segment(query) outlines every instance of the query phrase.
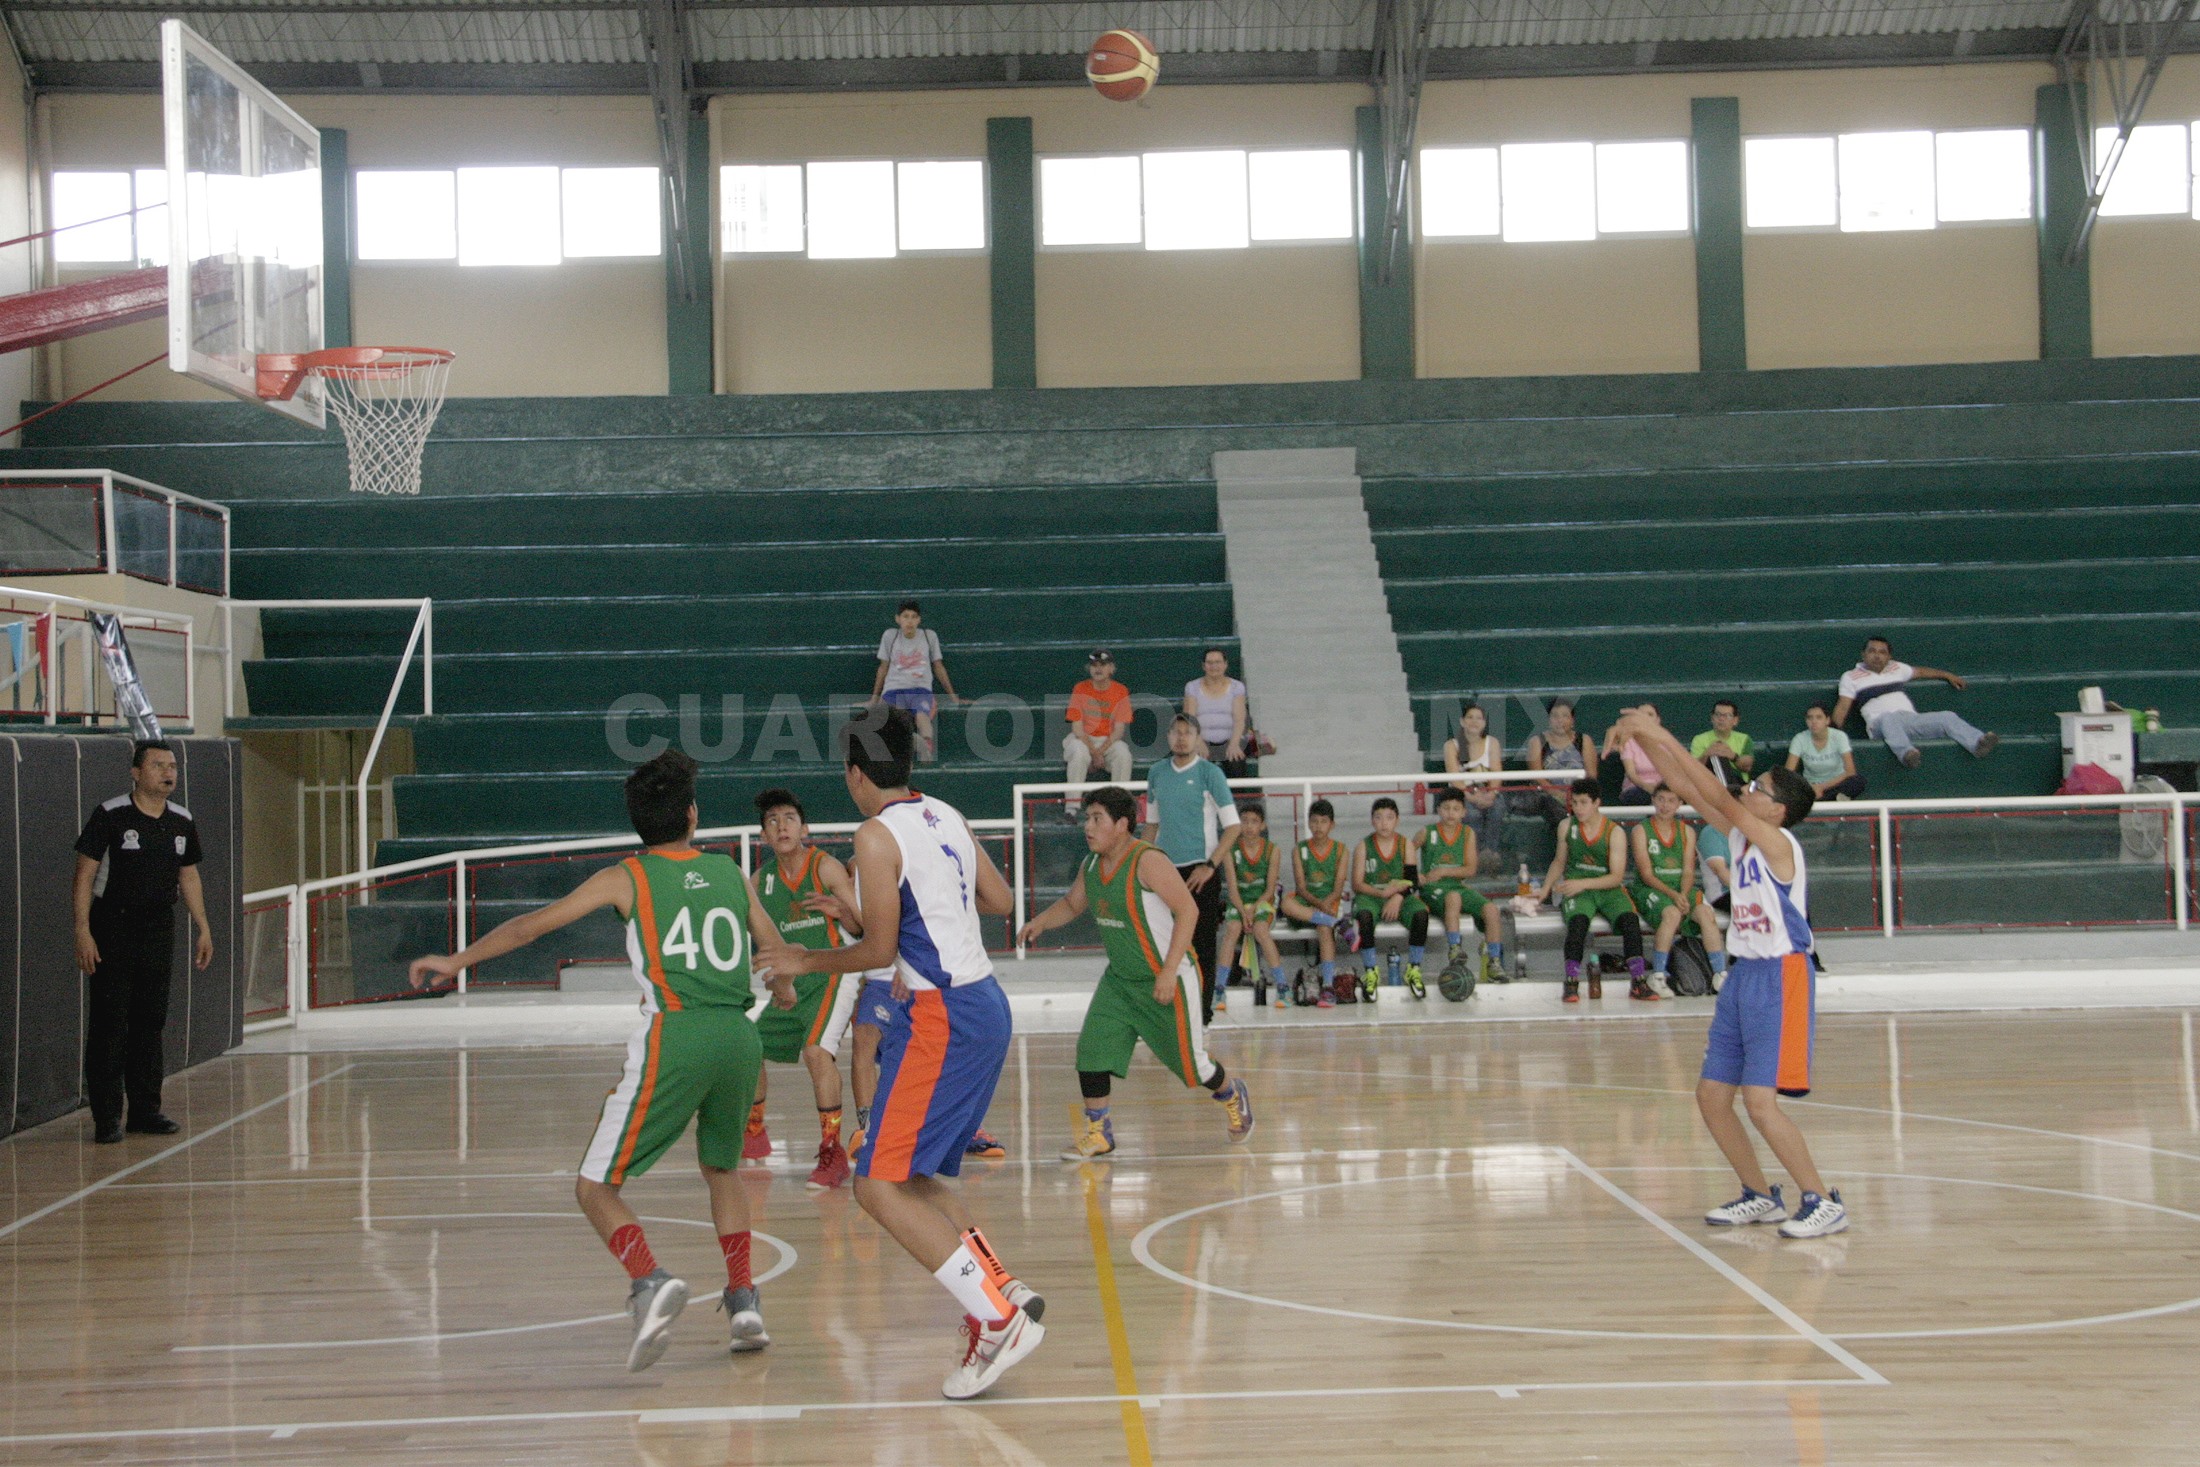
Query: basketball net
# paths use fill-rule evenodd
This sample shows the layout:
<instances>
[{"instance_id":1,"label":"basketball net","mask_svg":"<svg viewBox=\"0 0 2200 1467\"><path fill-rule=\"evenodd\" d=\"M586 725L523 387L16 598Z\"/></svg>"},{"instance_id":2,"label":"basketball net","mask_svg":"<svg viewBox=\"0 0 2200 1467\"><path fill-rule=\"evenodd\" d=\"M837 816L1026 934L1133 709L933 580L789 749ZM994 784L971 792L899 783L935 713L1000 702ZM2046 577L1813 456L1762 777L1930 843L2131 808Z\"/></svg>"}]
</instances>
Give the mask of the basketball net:
<instances>
[{"instance_id":1,"label":"basketball net","mask_svg":"<svg viewBox=\"0 0 2200 1467\"><path fill-rule=\"evenodd\" d=\"M321 377L328 411L335 417L347 443L351 491L384 495L416 495L420 492L422 456L426 438L443 405L453 352L433 348L365 347L329 349L299 357L300 375L309 373Z\"/></svg>"}]
</instances>

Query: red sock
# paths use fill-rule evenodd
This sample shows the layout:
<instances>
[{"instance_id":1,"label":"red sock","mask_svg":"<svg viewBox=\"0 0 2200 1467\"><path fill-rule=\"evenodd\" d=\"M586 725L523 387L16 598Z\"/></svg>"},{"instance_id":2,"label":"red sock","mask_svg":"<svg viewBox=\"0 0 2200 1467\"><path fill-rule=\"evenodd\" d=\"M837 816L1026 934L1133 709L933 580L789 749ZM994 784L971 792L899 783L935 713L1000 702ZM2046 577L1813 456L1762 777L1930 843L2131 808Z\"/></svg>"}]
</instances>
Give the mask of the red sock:
<instances>
[{"instance_id":1,"label":"red sock","mask_svg":"<svg viewBox=\"0 0 2200 1467\"><path fill-rule=\"evenodd\" d=\"M843 1110L838 1106L828 1109L820 1109L819 1114L822 1133L825 1141L837 1144L840 1140L843 1118Z\"/></svg>"},{"instance_id":2,"label":"red sock","mask_svg":"<svg viewBox=\"0 0 2200 1467\"><path fill-rule=\"evenodd\" d=\"M765 1101L758 1100L753 1103L747 1122L746 1131L752 1135L764 1128L765 1124Z\"/></svg>"},{"instance_id":3,"label":"red sock","mask_svg":"<svg viewBox=\"0 0 2200 1467\"><path fill-rule=\"evenodd\" d=\"M618 1227L607 1241L607 1246L627 1272L631 1279L639 1280L653 1273L658 1265L639 1224L627 1224Z\"/></svg>"},{"instance_id":4,"label":"red sock","mask_svg":"<svg viewBox=\"0 0 2200 1467\"><path fill-rule=\"evenodd\" d=\"M750 1258L752 1234L748 1229L718 1236L728 1269L728 1287L736 1290L752 1286Z\"/></svg>"}]
</instances>

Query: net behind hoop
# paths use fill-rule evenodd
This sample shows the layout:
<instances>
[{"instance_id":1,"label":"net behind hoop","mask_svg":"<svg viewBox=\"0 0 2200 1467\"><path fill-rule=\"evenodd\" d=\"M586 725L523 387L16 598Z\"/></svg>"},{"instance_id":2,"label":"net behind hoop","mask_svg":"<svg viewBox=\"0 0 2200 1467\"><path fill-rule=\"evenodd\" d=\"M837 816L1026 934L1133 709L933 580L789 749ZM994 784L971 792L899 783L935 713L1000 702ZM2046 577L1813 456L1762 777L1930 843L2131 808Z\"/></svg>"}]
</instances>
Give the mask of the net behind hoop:
<instances>
[{"instance_id":1,"label":"net behind hoop","mask_svg":"<svg viewBox=\"0 0 2200 1467\"><path fill-rule=\"evenodd\" d=\"M323 379L328 412L335 417L347 443L351 491L385 495L420 493L423 445L443 403L453 354L443 350L393 347L349 349L342 362L308 360L307 370Z\"/></svg>"}]
</instances>

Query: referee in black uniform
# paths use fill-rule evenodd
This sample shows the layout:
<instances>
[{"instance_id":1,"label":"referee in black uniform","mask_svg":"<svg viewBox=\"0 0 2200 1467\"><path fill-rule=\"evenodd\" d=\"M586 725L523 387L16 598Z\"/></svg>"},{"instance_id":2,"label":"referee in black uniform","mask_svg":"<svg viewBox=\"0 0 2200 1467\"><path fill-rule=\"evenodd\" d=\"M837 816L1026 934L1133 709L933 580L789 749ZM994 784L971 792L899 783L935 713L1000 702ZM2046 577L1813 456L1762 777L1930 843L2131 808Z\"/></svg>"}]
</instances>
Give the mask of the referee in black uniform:
<instances>
[{"instance_id":1,"label":"referee in black uniform","mask_svg":"<svg viewBox=\"0 0 2200 1467\"><path fill-rule=\"evenodd\" d=\"M93 812L75 846L78 856L74 886L75 941L79 968L90 976L85 1072L97 1143L119 1143L127 1131L159 1135L175 1134L181 1127L161 1112L164 1059L163 1037L172 979L174 907L179 890L196 927L195 966L208 968L214 953L198 868L203 852L190 811L168 800L178 777L173 749L162 741L138 741L132 753L133 792L108 800Z\"/></svg>"}]
</instances>

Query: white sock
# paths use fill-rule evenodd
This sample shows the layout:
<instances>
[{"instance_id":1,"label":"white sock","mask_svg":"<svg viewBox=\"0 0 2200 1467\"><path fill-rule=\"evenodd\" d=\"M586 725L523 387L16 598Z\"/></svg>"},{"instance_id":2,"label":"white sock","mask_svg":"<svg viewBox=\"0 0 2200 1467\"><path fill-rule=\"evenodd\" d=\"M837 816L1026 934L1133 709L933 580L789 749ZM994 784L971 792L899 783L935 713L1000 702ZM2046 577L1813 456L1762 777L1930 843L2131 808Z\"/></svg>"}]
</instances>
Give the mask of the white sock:
<instances>
[{"instance_id":1,"label":"white sock","mask_svg":"<svg viewBox=\"0 0 2200 1467\"><path fill-rule=\"evenodd\" d=\"M935 1273L935 1277L951 1293L967 1314L983 1322L990 1323L1006 1318L1013 1310L989 1282L984 1265L964 1242Z\"/></svg>"}]
</instances>

